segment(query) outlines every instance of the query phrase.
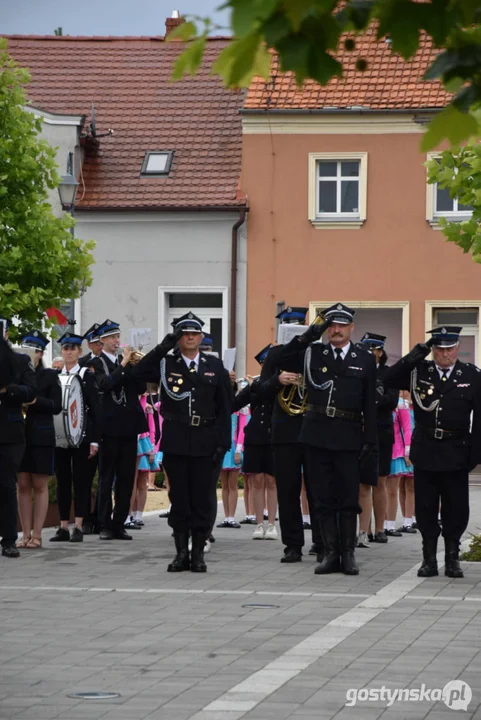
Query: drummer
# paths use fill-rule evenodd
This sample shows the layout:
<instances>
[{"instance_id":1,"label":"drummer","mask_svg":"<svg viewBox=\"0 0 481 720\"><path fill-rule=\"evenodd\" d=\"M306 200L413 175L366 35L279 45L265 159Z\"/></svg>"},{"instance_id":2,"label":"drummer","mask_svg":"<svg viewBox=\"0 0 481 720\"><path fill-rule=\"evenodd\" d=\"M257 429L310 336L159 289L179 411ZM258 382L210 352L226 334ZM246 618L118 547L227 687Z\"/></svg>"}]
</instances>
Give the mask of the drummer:
<instances>
[{"instance_id":1,"label":"drummer","mask_svg":"<svg viewBox=\"0 0 481 720\"><path fill-rule=\"evenodd\" d=\"M83 542L83 519L88 515L90 510L92 483L92 464L95 468L95 459L98 452L98 444L96 416L97 402L97 392L95 387L93 374L86 367L80 368L79 361L82 350L82 336L67 332L59 339L64 366L59 375L63 387L64 399L67 388L68 376L77 375L82 384L85 418L85 435L79 447L55 447L55 468L57 483L57 500L61 524L56 533L49 541L53 542ZM69 533L69 523L72 500L72 484L74 489L74 505L75 523L71 533Z\"/></svg>"}]
</instances>

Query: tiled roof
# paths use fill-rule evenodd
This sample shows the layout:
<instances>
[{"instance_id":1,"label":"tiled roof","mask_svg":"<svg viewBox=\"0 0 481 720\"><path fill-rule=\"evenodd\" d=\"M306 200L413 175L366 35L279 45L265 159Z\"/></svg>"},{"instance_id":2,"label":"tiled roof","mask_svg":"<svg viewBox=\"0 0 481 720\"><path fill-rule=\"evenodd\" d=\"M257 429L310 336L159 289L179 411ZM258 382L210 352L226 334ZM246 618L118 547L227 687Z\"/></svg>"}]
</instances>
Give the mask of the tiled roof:
<instances>
[{"instance_id":1,"label":"tiled roof","mask_svg":"<svg viewBox=\"0 0 481 720\"><path fill-rule=\"evenodd\" d=\"M354 51L346 51L341 40L341 49L337 56L344 68L342 78L334 78L324 87L309 79L300 90L292 73L278 73L278 61L274 59L271 81L267 85L262 78L256 78L250 86L244 105L244 110L321 110L327 108L347 109L361 106L373 110L412 110L442 108L449 102L452 96L444 90L441 83L422 81L423 74L433 61L439 51L434 49L430 39L423 35L417 54L407 63L391 51L390 46L385 40L376 41L374 28L355 39L356 47ZM366 72L361 72L356 69L357 58L364 58L368 64Z\"/></svg>"},{"instance_id":2,"label":"tiled roof","mask_svg":"<svg viewBox=\"0 0 481 720\"><path fill-rule=\"evenodd\" d=\"M114 129L114 136L101 138L99 151L86 153L83 169L86 191L78 207L91 208L182 208L239 206L245 204L245 199L238 190L240 174L242 133L239 113L244 93L225 90L218 78L209 75L209 68L218 54L229 42L229 38L213 38L208 41L204 65L197 75L175 83L170 82L172 66L181 49L179 42L166 43L162 37L67 37L9 36L8 51L20 65L30 68L32 80L27 90L32 106L51 113L87 116L85 127L90 123L91 102L95 104L97 133ZM146 178L140 176L145 151L171 150L175 152L169 177Z\"/></svg>"}]
</instances>

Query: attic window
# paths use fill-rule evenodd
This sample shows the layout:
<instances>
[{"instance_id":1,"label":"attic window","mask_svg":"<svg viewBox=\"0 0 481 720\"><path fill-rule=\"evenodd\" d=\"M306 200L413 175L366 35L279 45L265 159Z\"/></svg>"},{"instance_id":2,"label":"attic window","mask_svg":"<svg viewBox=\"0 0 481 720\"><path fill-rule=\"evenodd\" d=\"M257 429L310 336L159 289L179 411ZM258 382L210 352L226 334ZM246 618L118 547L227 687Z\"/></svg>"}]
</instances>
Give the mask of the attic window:
<instances>
[{"instance_id":1,"label":"attic window","mask_svg":"<svg viewBox=\"0 0 481 720\"><path fill-rule=\"evenodd\" d=\"M146 176L168 176L170 171L173 157L173 151L155 151L153 152L147 152L144 158L141 171L141 175Z\"/></svg>"}]
</instances>

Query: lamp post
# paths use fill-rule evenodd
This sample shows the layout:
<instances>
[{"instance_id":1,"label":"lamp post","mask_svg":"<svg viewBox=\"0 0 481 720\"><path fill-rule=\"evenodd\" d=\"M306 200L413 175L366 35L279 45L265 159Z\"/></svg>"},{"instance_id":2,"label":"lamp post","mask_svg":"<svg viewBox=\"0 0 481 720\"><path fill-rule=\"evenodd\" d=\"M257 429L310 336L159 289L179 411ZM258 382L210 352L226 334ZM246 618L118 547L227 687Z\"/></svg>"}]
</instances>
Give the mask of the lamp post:
<instances>
[{"instance_id":1,"label":"lamp post","mask_svg":"<svg viewBox=\"0 0 481 720\"><path fill-rule=\"evenodd\" d=\"M58 187L60 201L62 208L65 212L69 212L72 217L74 217L76 195L78 190L79 184L73 173L73 153L69 151L67 161L66 175L61 176L61 181ZM73 327L76 321L73 319L74 311L74 304L72 299L70 302L70 313L72 317L70 323ZM83 295L86 290L85 283L82 283L80 295ZM69 228L73 239L74 237L74 225Z\"/></svg>"}]
</instances>

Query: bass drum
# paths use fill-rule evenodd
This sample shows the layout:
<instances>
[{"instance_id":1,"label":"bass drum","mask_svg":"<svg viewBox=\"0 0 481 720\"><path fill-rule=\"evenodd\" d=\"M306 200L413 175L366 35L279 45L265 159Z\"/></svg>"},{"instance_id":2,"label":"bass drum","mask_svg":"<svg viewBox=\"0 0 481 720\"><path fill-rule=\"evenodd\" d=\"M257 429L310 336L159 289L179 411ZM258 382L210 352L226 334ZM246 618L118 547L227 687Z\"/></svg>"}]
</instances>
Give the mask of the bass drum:
<instances>
[{"instance_id":1,"label":"bass drum","mask_svg":"<svg viewBox=\"0 0 481 720\"><path fill-rule=\"evenodd\" d=\"M84 437L85 431L85 408L81 381L77 375L64 375L60 374L59 378L62 389L62 411L58 415L54 416L54 422L56 438L56 446L63 448L75 448L79 447Z\"/></svg>"}]
</instances>

